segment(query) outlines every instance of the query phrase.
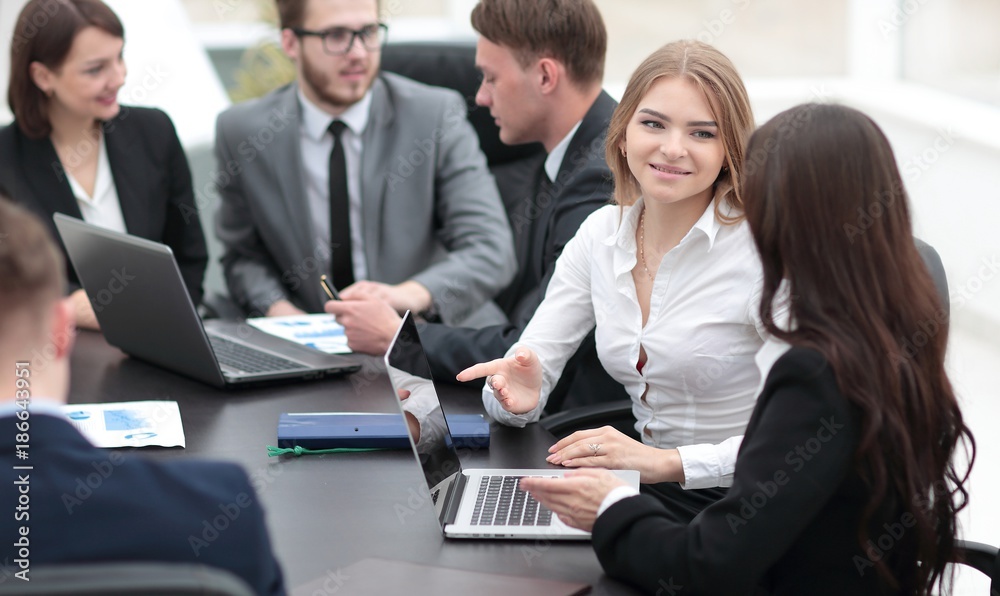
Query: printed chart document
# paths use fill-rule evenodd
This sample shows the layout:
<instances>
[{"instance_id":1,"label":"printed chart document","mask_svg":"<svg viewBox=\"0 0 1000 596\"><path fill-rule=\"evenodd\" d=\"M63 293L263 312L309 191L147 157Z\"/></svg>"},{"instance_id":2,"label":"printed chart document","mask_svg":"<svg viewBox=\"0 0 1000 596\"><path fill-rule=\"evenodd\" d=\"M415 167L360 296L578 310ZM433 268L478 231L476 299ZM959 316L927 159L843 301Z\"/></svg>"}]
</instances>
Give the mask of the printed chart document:
<instances>
[{"instance_id":1,"label":"printed chart document","mask_svg":"<svg viewBox=\"0 0 1000 596\"><path fill-rule=\"evenodd\" d=\"M185 447L185 439L178 405L176 401L140 401L132 402L90 404L70 404L61 406L64 413L82 434L95 446L103 448L156 446L165 447Z\"/></svg>"},{"instance_id":2,"label":"printed chart document","mask_svg":"<svg viewBox=\"0 0 1000 596\"><path fill-rule=\"evenodd\" d=\"M262 331L293 342L330 354L347 354L352 353L347 344L347 340L343 326L337 323L334 315L326 314L306 314L287 316L252 318L246 320L249 324Z\"/></svg>"}]
</instances>

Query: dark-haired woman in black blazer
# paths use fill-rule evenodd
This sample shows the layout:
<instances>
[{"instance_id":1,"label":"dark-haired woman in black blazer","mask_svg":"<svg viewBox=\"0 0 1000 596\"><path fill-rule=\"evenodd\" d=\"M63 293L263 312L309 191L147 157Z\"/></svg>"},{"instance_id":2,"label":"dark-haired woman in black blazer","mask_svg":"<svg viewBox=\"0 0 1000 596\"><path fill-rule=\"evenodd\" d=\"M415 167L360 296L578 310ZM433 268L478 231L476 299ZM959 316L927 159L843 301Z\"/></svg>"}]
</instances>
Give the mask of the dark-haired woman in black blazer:
<instances>
[{"instance_id":1,"label":"dark-haired woman in black blazer","mask_svg":"<svg viewBox=\"0 0 1000 596\"><path fill-rule=\"evenodd\" d=\"M746 152L744 195L746 214L765 271L760 316L772 337L757 356L764 369L770 368L739 450L731 490L688 524L675 521L660 503L625 486L604 470L580 469L564 479L524 478L521 484L571 525L593 531L593 546L607 573L658 594L924 594L948 585L945 566L955 552L956 514L966 504L968 470L958 471L952 457L965 446L974 458L974 445L944 368L948 318L933 282L914 243L906 195L890 145L876 123L858 111L835 105L804 105L781 113L753 134ZM789 321L775 321L775 302L787 304Z\"/></svg>"},{"instance_id":2,"label":"dark-haired woman in black blazer","mask_svg":"<svg viewBox=\"0 0 1000 596\"><path fill-rule=\"evenodd\" d=\"M122 55L124 29L115 13L99 0L63 0L51 15L46 0L30 0L16 22L11 50L11 69L8 99L16 121L0 130L0 190L41 217L58 238L51 216L55 213L68 214L98 225L167 244L173 251L194 303L200 302L207 252L186 158L170 118L160 110L122 107L116 98L126 73ZM73 271L68 267L68 284L79 327L98 328L94 312ZM45 27L33 26L44 19Z\"/></svg>"}]
</instances>

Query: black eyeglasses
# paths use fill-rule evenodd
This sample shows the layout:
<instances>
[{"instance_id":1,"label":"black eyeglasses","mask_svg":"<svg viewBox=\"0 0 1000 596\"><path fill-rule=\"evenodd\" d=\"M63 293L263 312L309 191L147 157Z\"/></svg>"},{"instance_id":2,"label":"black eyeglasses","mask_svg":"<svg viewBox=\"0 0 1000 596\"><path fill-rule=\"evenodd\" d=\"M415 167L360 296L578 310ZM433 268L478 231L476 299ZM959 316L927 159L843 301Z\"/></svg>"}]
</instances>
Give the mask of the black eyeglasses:
<instances>
[{"instance_id":1,"label":"black eyeglasses","mask_svg":"<svg viewBox=\"0 0 1000 596\"><path fill-rule=\"evenodd\" d=\"M370 51L379 51L387 36L387 25L383 23L379 23L366 26L358 30L342 27L335 27L322 31L313 31L300 28L291 29L298 37L309 36L322 37L324 50L331 55L343 55L349 53L354 43L355 39L359 39L363 46Z\"/></svg>"}]
</instances>

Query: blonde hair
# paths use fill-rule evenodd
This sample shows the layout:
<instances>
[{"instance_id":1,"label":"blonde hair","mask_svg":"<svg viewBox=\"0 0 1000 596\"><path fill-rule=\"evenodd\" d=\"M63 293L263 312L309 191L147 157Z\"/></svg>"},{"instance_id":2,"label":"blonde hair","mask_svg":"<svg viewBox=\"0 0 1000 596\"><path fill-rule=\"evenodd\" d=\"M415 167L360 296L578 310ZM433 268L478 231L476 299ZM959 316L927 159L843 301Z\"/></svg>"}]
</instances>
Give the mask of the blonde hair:
<instances>
[{"instance_id":1,"label":"blonde hair","mask_svg":"<svg viewBox=\"0 0 1000 596\"><path fill-rule=\"evenodd\" d=\"M716 218L723 223L734 223L743 219L743 205L740 185L742 181L743 159L747 143L754 128L753 116L745 86L731 61L714 47L696 40L683 40L670 43L657 50L642 62L632 75L621 100L610 121L606 139L606 160L614 176L614 201L622 207L634 204L642 192L638 182L632 173L620 148L625 139L627 126L642 99L656 82L663 78L683 77L702 89L717 124L725 155L724 166L714 184ZM723 215L730 209L723 209L723 202L732 208L732 216Z\"/></svg>"}]
</instances>

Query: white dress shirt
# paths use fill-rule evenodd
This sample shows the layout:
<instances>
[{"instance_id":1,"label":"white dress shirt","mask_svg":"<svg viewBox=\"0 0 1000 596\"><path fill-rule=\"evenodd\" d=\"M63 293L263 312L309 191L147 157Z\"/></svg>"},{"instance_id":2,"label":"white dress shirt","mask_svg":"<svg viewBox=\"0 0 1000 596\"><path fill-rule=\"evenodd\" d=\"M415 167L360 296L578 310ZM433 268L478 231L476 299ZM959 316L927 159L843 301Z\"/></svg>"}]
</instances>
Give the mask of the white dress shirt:
<instances>
[{"instance_id":1,"label":"white dress shirt","mask_svg":"<svg viewBox=\"0 0 1000 596\"><path fill-rule=\"evenodd\" d=\"M108 158L103 134L101 134L97 145L98 157L97 169L93 195L88 194L75 178L66 170L66 175L84 221L114 231L126 233L127 231Z\"/></svg>"},{"instance_id":2,"label":"white dress shirt","mask_svg":"<svg viewBox=\"0 0 1000 596\"><path fill-rule=\"evenodd\" d=\"M770 370L774 364L791 346L785 342L769 335L763 345L754 357L760 375L760 379L756 393L758 397L765 383ZM615 503L626 498L640 494L638 490L630 486L620 486L613 489L605 497L600 505L597 513L598 517ZM784 327L784 317L787 313L787 304L779 309L776 305L775 311L775 320L779 327ZM739 436L739 441L734 444L737 452L743 437ZM783 292L779 291L779 296L785 296ZM736 452L733 452L734 464ZM776 304L782 303L776 300Z\"/></svg>"},{"instance_id":3,"label":"white dress shirt","mask_svg":"<svg viewBox=\"0 0 1000 596\"><path fill-rule=\"evenodd\" d=\"M582 120L577 123L557 145L553 149L548 155L544 163L544 170L550 182L555 182L570 143L582 123Z\"/></svg>"},{"instance_id":4,"label":"white dress shirt","mask_svg":"<svg viewBox=\"0 0 1000 596\"><path fill-rule=\"evenodd\" d=\"M637 431L648 446L679 449L686 481L683 486L688 489L731 485L736 455L754 403L760 376L754 357L765 336L758 313L763 272L746 222L726 226L715 220L714 200L679 244L662 257L652 289L648 321L644 327L631 271L637 264L635 232L643 200L626 209L608 205L589 216L561 254L544 300L518 341L507 353L509 357L523 344L538 353L544 372L539 405L529 413L517 416L504 411L488 387L484 387L483 401L489 414L498 421L518 427L537 420L551 391L584 336L596 325L596 347L602 363L611 376L622 384L632 399ZM648 358L641 373L636 369L641 346Z\"/></svg>"},{"instance_id":5,"label":"white dress shirt","mask_svg":"<svg viewBox=\"0 0 1000 596\"><path fill-rule=\"evenodd\" d=\"M300 143L304 172L304 185L309 208L312 218L312 232L314 237L330 247L330 217L329 166L330 154L333 148L333 136L328 129L334 120L342 120L347 126L341 136L344 146L349 203L352 263L355 281L367 279L367 264L364 251L363 224L361 201L361 185L362 135L368 122L372 97L370 89L363 98L335 118L311 103L299 89L298 94L302 112L300 127ZM330 267L330 251L324 253L325 260L321 265L327 271Z\"/></svg>"}]
</instances>

